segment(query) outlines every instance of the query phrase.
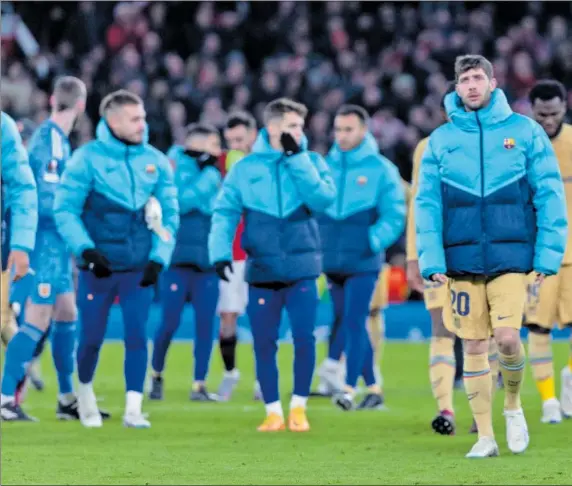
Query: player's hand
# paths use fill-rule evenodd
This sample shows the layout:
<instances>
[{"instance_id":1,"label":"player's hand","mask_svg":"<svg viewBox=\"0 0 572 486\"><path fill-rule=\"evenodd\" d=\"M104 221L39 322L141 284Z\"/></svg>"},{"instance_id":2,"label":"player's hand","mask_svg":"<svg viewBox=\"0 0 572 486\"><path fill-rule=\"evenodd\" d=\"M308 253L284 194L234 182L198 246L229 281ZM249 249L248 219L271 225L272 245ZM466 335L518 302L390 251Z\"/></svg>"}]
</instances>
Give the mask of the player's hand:
<instances>
[{"instance_id":1,"label":"player's hand","mask_svg":"<svg viewBox=\"0 0 572 486\"><path fill-rule=\"evenodd\" d=\"M234 272L232 262L228 260L224 260L215 263L215 270L219 277L223 280L227 282L229 281L229 279L226 273L226 271L227 267L232 275Z\"/></svg>"},{"instance_id":2,"label":"player's hand","mask_svg":"<svg viewBox=\"0 0 572 486\"><path fill-rule=\"evenodd\" d=\"M196 157L196 160L199 167L202 170L207 167L211 166L215 168L217 168L216 163L217 165L218 160L219 159L215 156L205 152Z\"/></svg>"},{"instance_id":3,"label":"player's hand","mask_svg":"<svg viewBox=\"0 0 572 486\"><path fill-rule=\"evenodd\" d=\"M406 262L406 268L407 280L410 287L411 288L416 291L422 293L424 289L424 282L422 277L420 271L418 260L410 260Z\"/></svg>"},{"instance_id":4,"label":"player's hand","mask_svg":"<svg viewBox=\"0 0 572 486\"><path fill-rule=\"evenodd\" d=\"M281 135L280 141L284 151L285 155L290 156L294 155L300 152L300 148L298 144L292 135L288 133L284 132Z\"/></svg>"},{"instance_id":5,"label":"player's hand","mask_svg":"<svg viewBox=\"0 0 572 486\"><path fill-rule=\"evenodd\" d=\"M446 284L448 279L447 279L446 275L439 273L435 273L437 274L432 274L430 278L431 281L438 282L445 284Z\"/></svg>"},{"instance_id":6,"label":"player's hand","mask_svg":"<svg viewBox=\"0 0 572 486\"><path fill-rule=\"evenodd\" d=\"M144 270L143 276L140 282L140 287L147 287L155 285L157 282L160 274L163 269L163 264L150 260L147 264Z\"/></svg>"},{"instance_id":7,"label":"player's hand","mask_svg":"<svg viewBox=\"0 0 572 486\"><path fill-rule=\"evenodd\" d=\"M8 260L8 269L14 268L14 275L13 280L17 281L24 277L29 271L29 257L28 253L22 250L12 250L9 255Z\"/></svg>"},{"instance_id":8,"label":"player's hand","mask_svg":"<svg viewBox=\"0 0 572 486\"><path fill-rule=\"evenodd\" d=\"M87 263L88 269L93 273L96 278L106 278L110 277L112 273L111 269L111 265L107 258L94 248L90 249L83 250L82 256L83 260Z\"/></svg>"},{"instance_id":9,"label":"player's hand","mask_svg":"<svg viewBox=\"0 0 572 486\"><path fill-rule=\"evenodd\" d=\"M537 272L536 275L534 284L537 286L540 286L544 281L546 277L546 275L542 273Z\"/></svg>"}]
</instances>

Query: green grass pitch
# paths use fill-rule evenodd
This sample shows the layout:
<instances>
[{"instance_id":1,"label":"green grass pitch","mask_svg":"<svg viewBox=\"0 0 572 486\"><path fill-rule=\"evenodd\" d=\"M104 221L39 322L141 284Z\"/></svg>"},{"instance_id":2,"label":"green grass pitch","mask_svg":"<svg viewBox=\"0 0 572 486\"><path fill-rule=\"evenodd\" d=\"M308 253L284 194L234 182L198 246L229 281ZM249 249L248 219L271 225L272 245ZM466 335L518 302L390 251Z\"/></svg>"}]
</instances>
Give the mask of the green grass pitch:
<instances>
[{"instance_id":1,"label":"green grass pitch","mask_svg":"<svg viewBox=\"0 0 572 486\"><path fill-rule=\"evenodd\" d=\"M124 402L123 379L123 352L121 343L108 343L104 347L95 381L101 405L113 413L114 417L99 430L84 429L77 423L58 422L55 418L56 383L49 351L44 354L43 365L47 388L43 393L30 391L26 402L27 410L42 420L37 424L2 424L2 484L370 484L572 484L572 419L558 425L540 425L540 402L528 368L523 396L532 442L525 454L515 457L507 450L502 412L502 390L497 394L495 405L495 426L502 457L485 460L467 460L464 456L476 439L467 433L471 420L464 392L456 392L458 434L454 437L438 436L431 431L430 422L436 412L428 381L428 345L392 343L385 346L383 361L387 407L386 411L345 413L338 410L326 399L310 399L309 414L312 430L305 434L290 433L260 434L255 429L264 416L263 406L252 401L253 365L251 346L240 345L238 361L243 375L239 387L230 403L195 404L188 401L192 363L191 344L175 343L168 357L165 401L157 403L144 402L144 410L150 413L152 428L148 430L123 429L121 422ZM280 350L282 402L287 406L292 378L292 346L283 345ZM212 391L216 390L222 371L218 351L214 349L209 383ZM555 350L556 375L567 360L568 343L558 343ZM326 349L319 347L320 359Z\"/></svg>"}]
</instances>

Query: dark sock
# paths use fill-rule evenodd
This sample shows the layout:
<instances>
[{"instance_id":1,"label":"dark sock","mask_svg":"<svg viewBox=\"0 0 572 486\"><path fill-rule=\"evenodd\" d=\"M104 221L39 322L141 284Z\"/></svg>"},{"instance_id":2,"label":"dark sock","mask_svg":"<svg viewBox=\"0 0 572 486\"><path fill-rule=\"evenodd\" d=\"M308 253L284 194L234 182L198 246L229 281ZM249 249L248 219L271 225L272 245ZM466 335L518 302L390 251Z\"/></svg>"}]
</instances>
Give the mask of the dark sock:
<instances>
[{"instance_id":1,"label":"dark sock","mask_svg":"<svg viewBox=\"0 0 572 486\"><path fill-rule=\"evenodd\" d=\"M237 336L236 335L229 337L219 337L219 343L221 354L224 364L226 371L230 371L234 370L236 362L236 354Z\"/></svg>"},{"instance_id":2,"label":"dark sock","mask_svg":"<svg viewBox=\"0 0 572 486\"><path fill-rule=\"evenodd\" d=\"M454 345L454 351L456 364L455 381L463 379L463 361L464 357L462 340L456 337Z\"/></svg>"}]
</instances>

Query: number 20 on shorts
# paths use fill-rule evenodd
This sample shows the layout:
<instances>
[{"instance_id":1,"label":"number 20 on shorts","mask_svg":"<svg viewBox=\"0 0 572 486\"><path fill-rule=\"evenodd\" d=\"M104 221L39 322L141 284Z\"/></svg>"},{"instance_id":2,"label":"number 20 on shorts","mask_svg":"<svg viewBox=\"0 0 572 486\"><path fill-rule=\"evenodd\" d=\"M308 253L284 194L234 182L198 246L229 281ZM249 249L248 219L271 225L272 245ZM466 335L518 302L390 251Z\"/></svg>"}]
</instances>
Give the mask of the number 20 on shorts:
<instances>
[{"instance_id":1,"label":"number 20 on shorts","mask_svg":"<svg viewBox=\"0 0 572 486\"><path fill-rule=\"evenodd\" d=\"M470 298L468 293L463 291L457 292L451 290L451 301L453 312L458 315L463 316L467 316L470 312Z\"/></svg>"}]
</instances>

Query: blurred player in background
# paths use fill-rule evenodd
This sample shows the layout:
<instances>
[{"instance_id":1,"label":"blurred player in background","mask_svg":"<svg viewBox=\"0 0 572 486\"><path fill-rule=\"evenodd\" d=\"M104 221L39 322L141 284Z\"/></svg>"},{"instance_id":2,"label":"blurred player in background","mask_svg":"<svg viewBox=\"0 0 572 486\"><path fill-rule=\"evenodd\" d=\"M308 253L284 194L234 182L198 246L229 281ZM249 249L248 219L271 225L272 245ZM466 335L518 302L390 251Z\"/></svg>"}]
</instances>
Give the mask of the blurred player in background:
<instances>
[{"instance_id":1,"label":"blurred player in background","mask_svg":"<svg viewBox=\"0 0 572 486\"><path fill-rule=\"evenodd\" d=\"M218 312L220 316L220 327L219 346L225 369L222 381L218 390L218 395L221 400L228 400L237 384L240 377L239 371L236 366L237 322L239 316L245 313L248 300L248 286L245 280L245 264L246 254L242 246L242 236L244 225L242 219L238 226L233 245L233 272L228 277L228 282L222 279L220 281L220 293L218 307ZM257 129L256 122L253 116L246 112L234 112L229 115L224 132L225 141L229 150L224 155L225 171L229 170L239 160L250 153L257 136ZM255 398L260 395L258 382L255 383Z\"/></svg>"},{"instance_id":2,"label":"blurred player in background","mask_svg":"<svg viewBox=\"0 0 572 486\"><path fill-rule=\"evenodd\" d=\"M0 400L0 415L3 420L32 420L15 401L15 393L18 382L25 375L25 363L20 356L32 355L42 334L40 330L30 326L30 333L26 332L28 326L17 332L13 313L9 304L9 296L12 274L14 281L24 278L30 268L30 253L34 250L38 218L38 205L36 187L33 174L30 168L27 155L14 120L2 111L1 116L1 151L2 161L1 184L2 257L1 308L1 335L3 343L7 346L4 362L4 370ZM11 216L7 222L8 210Z\"/></svg>"},{"instance_id":3,"label":"blurred player in background","mask_svg":"<svg viewBox=\"0 0 572 486\"><path fill-rule=\"evenodd\" d=\"M169 161L161 152L147 144L146 115L141 98L127 91L121 90L107 95L100 104L100 120L96 131L97 139L76 150L67 165L54 203L55 221L59 232L77 259L80 270L77 302L82 318L82 322L77 355L79 384L78 399L80 420L85 427L101 427L102 423L92 383L112 304L117 296L123 313L125 349L124 371L126 383L126 404L123 422L126 427L146 428L151 425L142 414L143 390L147 364L147 338L146 327L155 285L163 268L169 265L179 224L177 194ZM156 197L162 209L164 226L153 232L147 226L145 209L151 196Z\"/></svg>"},{"instance_id":4,"label":"blurred player in background","mask_svg":"<svg viewBox=\"0 0 572 486\"><path fill-rule=\"evenodd\" d=\"M358 408L373 409L382 406L381 389L376 381L372 362L365 371L367 341L369 341L366 325L373 293L384 258L384 252L401 234L405 221L405 203L402 185L396 167L379 154L379 149L373 137L368 131L369 116L363 108L355 105L344 105L338 111L334 120L336 141L326 158L338 190L336 198L319 218L324 266L324 272L327 276L334 309L335 320L340 323L335 341L343 341L347 351L346 358L347 368L344 391L333 400L342 410L351 410L355 408L354 402L358 378L365 370L364 379L369 391Z\"/></svg>"},{"instance_id":5,"label":"blurred player in background","mask_svg":"<svg viewBox=\"0 0 572 486\"><path fill-rule=\"evenodd\" d=\"M306 415L306 408L315 362L315 338L313 334L318 303L316 279L322 271L322 262L318 226L311 212L324 210L335 198L336 190L327 166L320 155L306 150L307 144L303 131L307 107L282 97L268 104L264 111L265 128L259 135L251 153L232 168L223 183L221 192L216 201L209 243L210 257L222 279L228 279L227 272L232 272L232 245L238 225L243 215L245 219L243 245L248 255L246 273L249 290L248 314L253 334L257 374L266 406L267 416L258 431L276 431L285 429L282 406L279 399L278 374L276 359L278 335L283 307L288 310L294 343L294 389L290 405L289 428L293 431L306 431L310 428Z\"/></svg>"},{"instance_id":6,"label":"blurred player in background","mask_svg":"<svg viewBox=\"0 0 572 486\"><path fill-rule=\"evenodd\" d=\"M535 381L543 403L543 414L541 419L543 423L561 423L563 413L567 417L572 417L572 342L568 363L561 371L561 392L560 403L556 397L550 333L556 321L560 328L572 328L572 231L569 230L567 248L560 270L557 275L547 277L540 286L535 285L534 276L530 276L528 301L525 324L528 329L529 357ZM566 90L560 82L553 80L538 81L529 94L534 119L542 126L550 139L558 161L565 188L568 212L568 221L572 221L572 126L564 122L567 99Z\"/></svg>"},{"instance_id":7,"label":"blurred player in background","mask_svg":"<svg viewBox=\"0 0 572 486\"><path fill-rule=\"evenodd\" d=\"M155 336L152 359L153 377L150 399L163 399L163 373L166 355L174 334L179 327L186 300L190 301L194 309L196 326L194 345L194 380L190 396L192 401L214 401L215 397L207 392L206 383L213 342L214 320L219 294L219 279L213 265L209 264L208 243L214 199L218 193L222 178L221 170L218 166L218 159L221 154L221 139L218 130L211 125L200 123L188 125L184 146L174 146L167 153L175 169L175 183L177 187L180 212L180 225L170 267L161 277L161 299L162 317Z\"/></svg>"},{"instance_id":8,"label":"blurred player in background","mask_svg":"<svg viewBox=\"0 0 572 486\"><path fill-rule=\"evenodd\" d=\"M512 111L502 90L497 89L491 62L478 55L459 56L455 62L456 92L446 96L445 104L450 122L435 130L431 135L421 163L415 216L420 269L423 278L444 283L449 275L454 328L464 340L465 387L478 428L479 439L466 457L495 457L499 452L492 427L491 378L487 349L491 328L499 348L499 362L505 381L504 413L506 420L508 448L514 453L522 453L529 445L529 435L520 397L525 361L524 349L519 338L526 298L526 275L533 270L537 273L536 282L540 283L545 275L558 273L566 245L567 227L564 191L556 159L548 138L537 123Z\"/></svg>"}]
</instances>

